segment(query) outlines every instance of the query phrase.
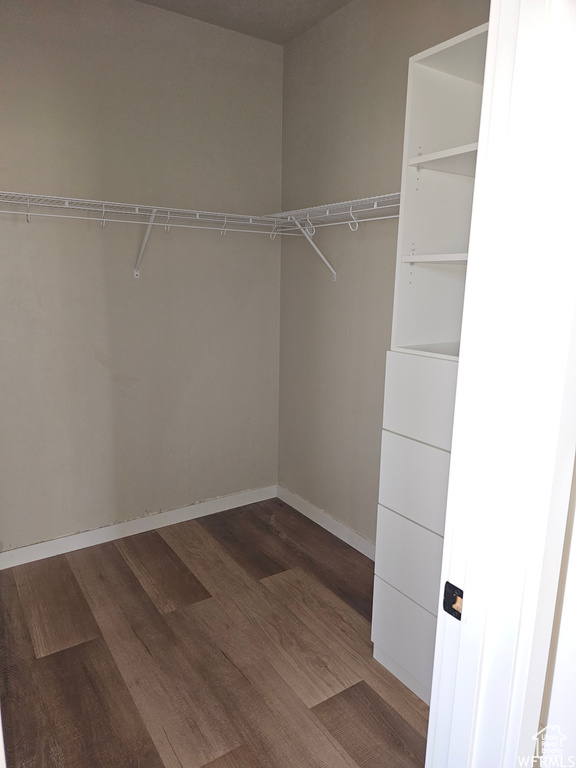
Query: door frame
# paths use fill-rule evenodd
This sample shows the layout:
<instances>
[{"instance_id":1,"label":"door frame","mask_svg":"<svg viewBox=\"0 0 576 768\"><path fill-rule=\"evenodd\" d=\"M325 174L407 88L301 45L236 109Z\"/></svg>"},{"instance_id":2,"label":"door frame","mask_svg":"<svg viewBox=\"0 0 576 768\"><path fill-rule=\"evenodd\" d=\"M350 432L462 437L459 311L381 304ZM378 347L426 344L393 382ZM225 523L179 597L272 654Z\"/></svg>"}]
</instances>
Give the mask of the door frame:
<instances>
[{"instance_id":1,"label":"door frame","mask_svg":"<svg viewBox=\"0 0 576 768\"><path fill-rule=\"evenodd\" d=\"M464 590L462 621L443 612L440 601L426 768L509 768L534 755L556 603L576 446L576 258L570 186L576 163L570 149L576 130L576 110L572 96L576 79L576 4L571 0L492 0L455 414L442 577Z\"/></svg>"}]
</instances>

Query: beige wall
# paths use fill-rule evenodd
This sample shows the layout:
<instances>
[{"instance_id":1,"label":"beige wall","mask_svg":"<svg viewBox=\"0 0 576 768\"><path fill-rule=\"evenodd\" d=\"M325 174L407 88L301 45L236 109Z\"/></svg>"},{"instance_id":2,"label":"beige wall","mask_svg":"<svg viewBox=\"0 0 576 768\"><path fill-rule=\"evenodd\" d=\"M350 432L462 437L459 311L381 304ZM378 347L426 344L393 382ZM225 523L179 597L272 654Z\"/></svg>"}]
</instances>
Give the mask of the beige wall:
<instances>
[{"instance_id":1,"label":"beige wall","mask_svg":"<svg viewBox=\"0 0 576 768\"><path fill-rule=\"evenodd\" d=\"M31 224L1 216L0 333L0 540L6 549L277 482L311 502L371 540L374 536L385 351L389 345L396 230L395 221L367 224L354 234L345 227L318 232L317 240L339 271L337 283L305 243L284 242L280 301L280 242L252 236L153 230L140 281L131 276L143 230L131 227L33 219ZM0 19L0 189L238 212L266 212L399 190L407 63L408 56L487 20L488 0L356 0L286 48L282 103L282 48L129 0L3 0ZM279 363L281 372L279 458L278 453Z\"/></svg>"},{"instance_id":2,"label":"beige wall","mask_svg":"<svg viewBox=\"0 0 576 768\"><path fill-rule=\"evenodd\" d=\"M0 517L2 547L11 548L277 482L278 409L279 243L249 235L153 230L140 280L133 279L133 267L144 230L129 226L33 219L31 224L0 217ZM282 48L128 0L3 0L0 15L0 188L6 190L249 213L280 209Z\"/></svg>"},{"instance_id":3,"label":"beige wall","mask_svg":"<svg viewBox=\"0 0 576 768\"><path fill-rule=\"evenodd\" d=\"M395 220L363 225L356 234L341 226L318 233L316 240L339 273L335 284L324 266L305 243L284 242L282 254L279 483L373 541L375 536L385 352L389 348L397 228ZM283 208L287 209L399 191L408 57L488 20L488 0L355 0L284 49Z\"/></svg>"}]
</instances>

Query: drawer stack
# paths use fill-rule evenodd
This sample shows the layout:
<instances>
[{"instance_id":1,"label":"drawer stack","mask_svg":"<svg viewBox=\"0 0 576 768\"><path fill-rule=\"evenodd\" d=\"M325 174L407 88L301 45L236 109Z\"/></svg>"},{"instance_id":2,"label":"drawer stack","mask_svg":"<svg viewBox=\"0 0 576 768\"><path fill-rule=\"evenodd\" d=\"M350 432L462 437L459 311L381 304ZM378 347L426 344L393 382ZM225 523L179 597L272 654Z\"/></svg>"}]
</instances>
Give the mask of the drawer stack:
<instances>
[{"instance_id":1,"label":"drawer stack","mask_svg":"<svg viewBox=\"0 0 576 768\"><path fill-rule=\"evenodd\" d=\"M386 390L382 438L381 471L377 529L374 610L372 633L375 657L427 702L430 693L448 479L457 366L457 361L389 351L387 359Z\"/></svg>"}]
</instances>

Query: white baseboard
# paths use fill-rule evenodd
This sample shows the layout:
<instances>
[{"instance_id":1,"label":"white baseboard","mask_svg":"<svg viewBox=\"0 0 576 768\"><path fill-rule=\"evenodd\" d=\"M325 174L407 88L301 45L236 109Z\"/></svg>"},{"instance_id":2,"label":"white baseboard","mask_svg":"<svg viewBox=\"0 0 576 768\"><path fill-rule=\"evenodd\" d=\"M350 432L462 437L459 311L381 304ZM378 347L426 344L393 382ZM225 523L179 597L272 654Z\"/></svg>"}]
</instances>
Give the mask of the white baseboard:
<instances>
[{"instance_id":1,"label":"white baseboard","mask_svg":"<svg viewBox=\"0 0 576 768\"><path fill-rule=\"evenodd\" d=\"M179 509L167 511L106 526L7 551L0 552L0 570L66 553L140 533L145 532L242 506L277 497L371 559L375 560L375 545L325 512L304 499L280 486L274 485L204 501Z\"/></svg>"},{"instance_id":2,"label":"white baseboard","mask_svg":"<svg viewBox=\"0 0 576 768\"><path fill-rule=\"evenodd\" d=\"M294 508L302 514L309 518L372 560L375 560L375 544L371 542L344 524L340 522L324 511L297 495L278 485L277 490L277 497Z\"/></svg>"},{"instance_id":3,"label":"white baseboard","mask_svg":"<svg viewBox=\"0 0 576 768\"><path fill-rule=\"evenodd\" d=\"M167 511L106 526L93 530L82 532L0 553L0 570L111 541L139 533L153 530L200 517L273 498L277 496L277 485L251 490L200 502L180 509Z\"/></svg>"}]
</instances>

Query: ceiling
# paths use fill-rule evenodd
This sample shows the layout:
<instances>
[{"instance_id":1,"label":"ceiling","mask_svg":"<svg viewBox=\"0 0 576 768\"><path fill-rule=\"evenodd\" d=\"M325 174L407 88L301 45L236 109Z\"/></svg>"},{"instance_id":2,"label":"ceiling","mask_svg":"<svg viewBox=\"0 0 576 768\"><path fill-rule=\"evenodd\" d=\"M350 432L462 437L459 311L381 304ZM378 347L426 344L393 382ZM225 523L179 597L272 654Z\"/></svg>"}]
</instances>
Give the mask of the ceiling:
<instances>
[{"instance_id":1,"label":"ceiling","mask_svg":"<svg viewBox=\"0 0 576 768\"><path fill-rule=\"evenodd\" d=\"M295 38L349 2L349 0L140 0L140 2L177 13L212 24L276 43L284 44Z\"/></svg>"}]
</instances>

